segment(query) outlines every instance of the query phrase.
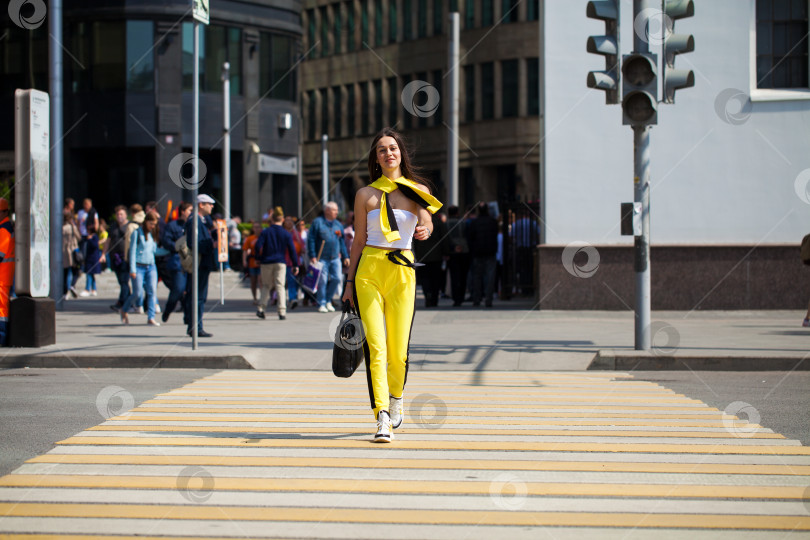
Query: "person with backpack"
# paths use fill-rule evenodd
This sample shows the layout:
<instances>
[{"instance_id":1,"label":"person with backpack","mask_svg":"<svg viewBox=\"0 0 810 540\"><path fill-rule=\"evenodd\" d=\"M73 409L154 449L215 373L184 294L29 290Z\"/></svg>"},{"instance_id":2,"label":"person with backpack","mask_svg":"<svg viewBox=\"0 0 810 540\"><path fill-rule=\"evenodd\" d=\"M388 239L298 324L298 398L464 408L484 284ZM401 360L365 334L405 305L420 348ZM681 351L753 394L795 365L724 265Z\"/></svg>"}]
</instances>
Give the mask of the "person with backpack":
<instances>
[{"instance_id":1,"label":"person with backpack","mask_svg":"<svg viewBox=\"0 0 810 540\"><path fill-rule=\"evenodd\" d=\"M106 259L99 245L99 239L94 223L88 223L86 228L87 234L85 241L85 255L83 269L86 275L86 289L79 295L83 297L90 296L97 296L96 274L100 274Z\"/></svg>"},{"instance_id":2,"label":"person with backpack","mask_svg":"<svg viewBox=\"0 0 810 540\"><path fill-rule=\"evenodd\" d=\"M179 302L182 310L184 303L183 299L186 289L187 274L182 267L179 253L176 248L176 243L185 233L185 225L193 210L191 203L187 202L181 202L178 208L178 217L164 227L161 239L161 245L170 253L166 258L165 271L169 273L171 286L170 293L165 305L162 315L162 321L166 323Z\"/></svg>"},{"instance_id":3,"label":"person with backpack","mask_svg":"<svg viewBox=\"0 0 810 540\"><path fill-rule=\"evenodd\" d=\"M157 284L157 271L155 263L155 253L157 249L157 244L154 237L158 219L154 213L146 215L141 226L134 230L130 237L130 245L128 255L128 264L134 287L132 292L125 302L120 312L121 319L124 324L129 324L128 309L145 293L147 301L147 313L148 317L147 324L153 326L161 326L154 318L155 314L154 308L155 304L154 297Z\"/></svg>"}]
</instances>

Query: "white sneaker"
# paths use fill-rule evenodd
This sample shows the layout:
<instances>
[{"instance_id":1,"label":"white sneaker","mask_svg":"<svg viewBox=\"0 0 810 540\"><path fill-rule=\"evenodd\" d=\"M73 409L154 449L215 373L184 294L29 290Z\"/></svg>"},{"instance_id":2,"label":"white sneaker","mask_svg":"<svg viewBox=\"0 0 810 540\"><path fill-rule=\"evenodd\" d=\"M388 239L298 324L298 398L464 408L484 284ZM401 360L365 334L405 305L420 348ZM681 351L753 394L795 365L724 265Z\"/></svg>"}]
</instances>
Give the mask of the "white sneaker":
<instances>
[{"instance_id":1,"label":"white sneaker","mask_svg":"<svg viewBox=\"0 0 810 540\"><path fill-rule=\"evenodd\" d=\"M91 295L94 297L98 296L97 295L97 291L96 290L92 290L94 291L91 291Z\"/></svg>"},{"instance_id":2,"label":"white sneaker","mask_svg":"<svg viewBox=\"0 0 810 540\"><path fill-rule=\"evenodd\" d=\"M389 395L389 408L392 427L394 429L399 428L402 423L404 419L403 402L403 397L397 398Z\"/></svg>"},{"instance_id":3,"label":"white sneaker","mask_svg":"<svg viewBox=\"0 0 810 540\"><path fill-rule=\"evenodd\" d=\"M388 443L392 440L393 436L391 428L391 420L388 412L381 410L378 414L377 427L377 431L374 438L374 442L381 443Z\"/></svg>"},{"instance_id":4,"label":"white sneaker","mask_svg":"<svg viewBox=\"0 0 810 540\"><path fill-rule=\"evenodd\" d=\"M90 291L86 290L84 290L78 295L81 297L86 297L90 296Z\"/></svg>"},{"instance_id":5,"label":"white sneaker","mask_svg":"<svg viewBox=\"0 0 810 540\"><path fill-rule=\"evenodd\" d=\"M327 311L330 312L335 312L336 310L331 301L329 302L327 302L326 307Z\"/></svg>"},{"instance_id":6,"label":"white sneaker","mask_svg":"<svg viewBox=\"0 0 810 540\"><path fill-rule=\"evenodd\" d=\"M324 305L322 305L318 308L318 312L321 313L327 313L329 312L328 308ZM333 310L334 312L334 309Z\"/></svg>"},{"instance_id":7,"label":"white sneaker","mask_svg":"<svg viewBox=\"0 0 810 540\"><path fill-rule=\"evenodd\" d=\"M161 313L161 309L158 303L157 305L156 303L155 308L155 313Z\"/></svg>"}]
</instances>

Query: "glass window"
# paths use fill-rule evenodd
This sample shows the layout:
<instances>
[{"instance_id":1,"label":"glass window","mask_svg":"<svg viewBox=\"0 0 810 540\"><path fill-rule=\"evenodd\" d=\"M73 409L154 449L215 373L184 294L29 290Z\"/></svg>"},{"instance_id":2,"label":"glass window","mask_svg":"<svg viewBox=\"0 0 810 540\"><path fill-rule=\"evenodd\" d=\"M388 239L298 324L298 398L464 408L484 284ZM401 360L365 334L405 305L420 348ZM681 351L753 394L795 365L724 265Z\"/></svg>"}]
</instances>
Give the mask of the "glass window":
<instances>
[{"instance_id":1,"label":"glass window","mask_svg":"<svg viewBox=\"0 0 810 540\"><path fill-rule=\"evenodd\" d=\"M442 105L444 100L443 91L443 74L442 70L433 70L432 75L433 85L438 92L440 97L437 107L432 117L434 120L434 125L442 125L443 119L443 110Z\"/></svg>"},{"instance_id":2,"label":"glass window","mask_svg":"<svg viewBox=\"0 0 810 540\"><path fill-rule=\"evenodd\" d=\"M398 34L397 29L397 0L390 0L389 5L389 30L388 43L396 43Z\"/></svg>"},{"instance_id":3,"label":"glass window","mask_svg":"<svg viewBox=\"0 0 810 540\"><path fill-rule=\"evenodd\" d=\"M427 95L423 92L419 92L415 97L415 102L420 105L424 105L427 99ZM429 117L425 117L419 116L417 122L418 127L422 128L428 126L429 121ZM418 72L416 75L416 80L428 82L428 77L426 72Z\"/></svg>"},{"instance_id":4,"label":"glass window","mask_svg":"<svg viewBox=\"0 0 810 540\"><path fill-rule=\"evenodd\" d=\"M518 116L518 61L516 60L505 60L501 62L502 72L502 116L505 118Z\"/></svg>"},{"instance_id":5,"label":"glass window","mask_svg":"<svg viewBox=\"0 0 810 540\"><path fill-rule=\"evenodd\" d=\"M383 27L384 27L383 10L383 4L382 0L375 0L375 43L378 47L384 44Z\"/></svg>"},{"instance_id":6,"label":"glass window","mask_svg":"<svg viewBox=\"0 0 810 540\"><path fill-rule=\"evenodd\" d=\"M205 38L205 47L200 47L206 51L201 60L203 64L202 71L201 91L213 93L221 93L222 89L222 66L227 59L228 47L228 43L226 27L209 25L202 27Z\"/></svg>"},{"instance_id":7,"label":"glass window","mask_svg":"<svg viewBox=\"0 0 810 540\"><path fill-rule=\"evenodd\" d=\"M539 58L527 58L527 81L528 87L527 91L528 101L527 113L531 116L539 114Z\"/></svg>"},{"instance_id":8,"label":"glass window","mask_svg":"<svg viewBox=\"0 0 810 540\"><path fill-rule=\"evenodd\" d=\"M227 55L228 61L230 65L229 69L230 75L230 95L242 95L242 31L238 28L227 28L227 44L228 50Z\"/></svg>"},{"instance_id":9,"label":"glass window","mask_svg":"<svg viewBox=\"0 0 810 540\"><path fill-rule=\"evenodd\" d=\"M316 140L316 121L317 101L316 90L309 90L307 93L308 97L307 116L308 116L307 135L309 140Z\"/></svg>"},{"instance_id":10,"label":"glass window","mask_svg":"<svg viewBox=\"0 0 810 540\"><path fill-rule=\"evenodd\" d=\"M308 48L311 52L309 54L310 58L317 58L318 54L318 47L316 46L317 40L317 36L316 17L314 9L306 10L307 24Z\"/></svg>"},{"instance_id":11,"label":"glass window","mask_svg":"<svg viewBox=\"0 0 810 540\"><path fill-rule=\"evenodd\" d=\"M346 17L347 51L351 52L355 50L355 15L353 2L350 1L345 4L346 8Z\"/></svg>"},{"instance_id":12,"label":"glass window","mask_svg":"<svg viewBox=\"0 0 810 540\"><path fill-rule=\"evenodd\" d=\"M366 47L369 46L369 20L368 5L367 0L360 0L361 4L361 42L365 48Z\"/></svg>"},{"instance_id":13,"label":"glass window","mask_svg":"<svg viewBox=\"0 0 810 540\"><path fill-rule=\"evenodd\" d=\"M406 41L413 39L413 23L412 0L402 0L403 12L403 40Z\"/></svg>"},{"instance_id":14,"label":"glass window","mask_svg":"<svg viewBox=\"0 0 810 540\"><path fill-rule=\"evenodd\" d=\"M418 2L417 9L418 7L417 20L417 37L422 38L427 37L427 23L428 25L427 16L428 18L427 9L427 0L417 0Z\"/></svg>"},{"instance_id":15,"label":"glass window","mask_svg":"<svg viewBox=\"0 0 810 540\"><path fill-rule=\"evenodd\" d=\"M334 42L334 54L341 54L341 43L343 30L342 25L342 19L340 9L341 4L335 4L333 8L333 12Z\"/></svg>"},{"instance_id":16,"label":"glass window","mask_svg":"<svg viewBox=\"0 0 810 540\"><path fill-rule=\"evenodd\" d=\"M410 129L413 125L412 121L414 117L411 113L406 110L402 111L403 125L405 129ZM402 77L401 83L403 88L412 81L412 77L408 75Z\"/></svg>"},{"instance_id":17,"label":"glass window","mask_svg":"<svg viewBox=\"0 0 810 540\"><path fill-rule=\"evenodd\" d=\"M757 30L757 88L808 88L808 4L807 0L756 0Z\"/></svg>"},{"instance_id":18,"label":"glass window","mask_svg":"<svg viewBox=\"0 0 810 540\"><path fill-rule=\"evenodd\" d=\"M396 77L392 77L387 80L389 93L388 106L388 125L392 126L396 125L398 121L397 117L398 115L400 98L399 95Z\"/></svg>"},{"instance_id":19,"label":"glass window","mask_svg":"<svg viewBox=\"0 0 810 540\"><path fill-rule=\"evenodd\" d=\"M494 67L492 62L481 63L481 93L482 115L482 119L492 119L494 116Z\"/></svg>"},{"instance_id":20,"label":"glass window","mask_svg":"<svg viewBox=\"0 0 810 540\"><path fill-rule=\"evenodd\" d=\"M321 135L329 135L329 108L328 89L324 88L320 90L321 106Z\"/></svg>"},{"instance_id":21,"label":"glass window","mask_svg":"<svg viewBox=\"0 0 810 540\"><path fill-rule=\"evenodd\" d=\"M341 136L343 120L342 111L342 94L340 85L332 87L333 107L333 125L334 127L333 132L335 137L339 137Z\"/></svg>"},{"instance_id":22,"label":"glass window","mask_svg":"<svg viewBox=\"0 0 810 540\"><path fill-rule=\"evenodd\" d=\"M154 87L154 59L153 55L154 25L153 21L143 21L131 20L126 22L127 90L134 91L151 91Z\"/></svg>"},{"instance_id":23,"label":"glass window","mask_svg":"<svg viewBox=\"0 0 810 540\"><path fill-rule=\"evenodd\" d=\"M347 135L352 138L356 133L355 125L356 121L355 98L355 87L353 83L346 86L347 100Z\"/></svg>"},{"instance_id":24,"label":"glass window","mask_svg":"<svg viewBox=\"0 0 810 540\"><path fill-rule=\"evenodd\" d=\"M374 129L376 133L384 127L384 120L383 116L384 106L382 86L382 79L377 79L373 81L374 97L375 97L374 114Z\"/></svg>"},{"instance_id":25,"label":"glass window","mask_svg":"<svg viewBox=\"0 0 810 540\"><path fill-rule=\"evenodd\" d=\"M528 0L527 9L527 21L537 21L539 18L538 8L539 8L538 4L538 0Z\"/></svg>"},{"instance_id":26,"label":"glass window","mask_svg":"<svg viewBox=\"0 0 810 540\"><path fill-rule=\"evenodd\" d=\"M193 24L189 22L184 22L182 26L182 68L183 90L189 91L193 91L193 73L194 65L193 42ZM205 63L205 35L204 26L201 25L199 32L199 53L200 57L199 70L199 80L202 81L204 75Z\"/></svg>"},{"instance_id":27,"label":"glass window","mask_svg":"<svg viewBox=\"0 0 810 540\"><path fill-rule=\"evenodd\" d=\"M485 27L493 25L494 19L494 11L493 0L482 0L481 5L482 12L481 13L481 23L483 27Z\"/></svg>"},{"instance_id":28,"label":"glass window","mask_svg":"<svg viewBox=\"0 0 810 540\"><path fill-rule=\"evenodd\" d=\"M368 82L362 82L359 87L361 98L361 119L360 134L366 134L369 130L370 110L369 87Z\"/></svg>"},{"instance_id":29,"label":"glass window","mask_svg":"<svg viewBox=\"0 0 810 540\"><path fill-rule=\"evenodd\" d=\"M464 118L466 122L473 122L475 119L475 88L474 65L468 65L463 67L465 104Z\"/></svg>"},{"instance_id":30,"label":"glass window","mask_svg":"<svg viewBox=\"0 0 810 540\"><path fill-rule=\"evenodd\" d=\"M292 37L262 32L260 36L259 79L259 95L273 99L296 101L296 72L293 68L294 60L295 41Z\"/></svg>"},{"instance_id":31,"label":"glass window","mask_svg":"<svg viewBox=\"0 0 810 540\"><path fill-rule=\"evenodd\" d=\"M475 27L475 0L465 0L464 27L466 29L470 29Z\"/></svg>"},{"instance_id":32,"label":"glass window","mask_svg":"<svg viewBox=\"0 0 810 540\"><path fill-rule=\"evenodd\" d=\"M327 56L330 54L329 39L329 29L328 6L319 7L321 31L321 56Z\"/></svg>"},{"instance_id":33,"label":"glass window","mask_svg":"<svg viewBox=\"0 0 810 540\"><path fill-rule=\"evenodd\" d=\"M90 62L91 84L92 90L124 90L126 86L125 27L123 21L117 22L106 22L92 22L91 31ZM47 59L47 54L43 57Z\"/></svg>"},{"instance_id":34,"label":"glass window","mask_svg":"<svg viewBox=\"0 0 810 540\"><path fill-rule=\"evenodd\" d=\"M433 0L433 35L441 35L443 30L443 4L442 0Z\"/></svg>"},{"instance_id":35,"label":"glass window","mask_svg":"<svg viewBox=\"0 0 810 540\"><path fill-rule=\"evenodd\" d=\"M0 26L0 61L0 86L3 95L10 98L17 88L33 88L49 92L48 57L48 24L43 24L35 30L29 30L10 24L5 27ZM89 83L85 67L89 65L88 54L88 43L81 41L83 47L81 51L77 49L70 50L76 60L64 55L64 63L66 75L76 82L76 88L81 80L83 92ZM86 29L86 24L79 23L73 27L81 26ZM13 126L7 126L9 132L13 131ZM81 38L87 38L85 30ZM78 38L74 42L79 43Z\"/></svg>"},{"instance_id":36,"label":"glass window","mask_svg":"<svg viewBox=\"0 0 810 540\"><path fill-rule=\"evenodd\" d=\"M518 22L518 6L519 0L502 0L502 17L501 22L508 23Z\"/></svg>"},{"instance_id":37,"label":"glass window","mask_svg":"<svg viewBox=\"0 0 810 540\"><path fill-rule=\"evenodd\" d=\"M450 0L449 5L449 13L458 12L458 0Z\"/></svg>"}]
</instances>

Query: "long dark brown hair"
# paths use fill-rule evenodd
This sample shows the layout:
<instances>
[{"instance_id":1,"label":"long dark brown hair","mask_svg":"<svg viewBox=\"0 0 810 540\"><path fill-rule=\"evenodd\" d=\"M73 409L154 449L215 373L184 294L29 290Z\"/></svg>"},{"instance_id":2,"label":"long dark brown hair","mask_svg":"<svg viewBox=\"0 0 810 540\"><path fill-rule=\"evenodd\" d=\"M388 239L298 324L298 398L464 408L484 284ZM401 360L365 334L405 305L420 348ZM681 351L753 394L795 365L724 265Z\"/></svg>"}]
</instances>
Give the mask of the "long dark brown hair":
<instances>
[{"instance_id":1,"label":"long dark brown hair","mask_svg":"<svg viewBox=\"0 0 810 540\"><path fill-rule=\"evenodd\" d=\"M400 133L389 127L385 127L376 135L371 144L369 153L368 164L369 177L371 182L376 181L382 174L382 170L376 158L376 146L380 139L384 137L392 137L396 142L401 154L401 161L400 168L403 176L408 179L414 182L426 185L431 193L435 193L436 189L432 182L424 176L422 174L420 169L411 163L410 155L406 146L406 140Z\"/></svg>"}]
</instances>

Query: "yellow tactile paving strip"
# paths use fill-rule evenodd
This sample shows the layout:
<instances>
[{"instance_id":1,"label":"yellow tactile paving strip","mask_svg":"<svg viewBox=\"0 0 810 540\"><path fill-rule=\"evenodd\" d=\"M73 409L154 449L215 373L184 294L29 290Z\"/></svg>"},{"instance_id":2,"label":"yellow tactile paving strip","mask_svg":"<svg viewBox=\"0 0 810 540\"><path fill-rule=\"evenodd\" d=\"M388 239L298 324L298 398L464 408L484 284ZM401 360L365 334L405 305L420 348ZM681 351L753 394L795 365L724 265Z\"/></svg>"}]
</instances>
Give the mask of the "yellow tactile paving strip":
<instances>
[{"instance_id":1,"label":"yellow tactile paving strip","mask_svg":"<svg viewBox=\"0 0 810 540\"><path fill-rule=\"evenodd\" d=\"M373 427L363 375L340 381L326 373L220 372L150 400L130 411L58 443L56 450L35 458L0 480L0 538L36 540L58 536L72 540L112 538L163 538L157 530L140 531L134 523L187 522L190 527L166 536L218 538L212 529L194 530L207 522L272 522L265 536L286 537L284 525L312 523L359 527L372 538L377 524L504 527L504 538L525 528L560 527L635 529L810 531L810 508L806 508L810 478L810 448L650 382L635 381L629 374L493 373L421 373L411 376L406 395L406 421L390 446L370 443ZM245 493L289 493L289 504L279 507L227 502L229 497ZM183 487L207 496L173 503L127 502L127 495L148 493L159 499ZM352 498L371 494L378 498L409 496L408 508L357 507ZM580 500L582 511L542 511L544 499ZM753 515L740 506L753 500L786 507L778 513ZM306 494L332 496L338 508L301 504ZM422 418L408 398L442 404ZM679 501L700 501L705 510L696 514L679 512ZM436 496L461 498L454 509L432 508ZM650 512L638 512L637 500L663 501ZM88 536L60 528L79 519ZM87 493L114 493L107 504L96 503ZM588 502L610 500L612 511L603 511ZM391 470L406 472L409 479L391 479ZM477 505L475 511L464 507L465 499ZM178 467L192 468L192 473L178 473ZM205 502L214 493L217 502Z\"/></svg>"}]
</instances>

